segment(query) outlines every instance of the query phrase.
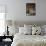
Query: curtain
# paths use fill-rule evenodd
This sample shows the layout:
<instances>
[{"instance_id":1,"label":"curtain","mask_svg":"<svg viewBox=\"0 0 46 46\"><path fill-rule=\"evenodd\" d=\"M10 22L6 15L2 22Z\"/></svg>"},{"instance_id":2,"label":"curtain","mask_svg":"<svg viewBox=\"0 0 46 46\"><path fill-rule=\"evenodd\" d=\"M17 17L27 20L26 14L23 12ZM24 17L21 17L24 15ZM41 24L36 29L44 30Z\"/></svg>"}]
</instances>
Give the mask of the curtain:
<instances>
[{"instance_id":1,"label":"curtain","mask_svg":"<svg viewBox=\"0 0 46 46\"><path fill-rule=\"evenodd\" d=\"M0 5L0 36L2 36L4 31L5 31L5 6L4 5Z\"/></svg>"}]
</instances>

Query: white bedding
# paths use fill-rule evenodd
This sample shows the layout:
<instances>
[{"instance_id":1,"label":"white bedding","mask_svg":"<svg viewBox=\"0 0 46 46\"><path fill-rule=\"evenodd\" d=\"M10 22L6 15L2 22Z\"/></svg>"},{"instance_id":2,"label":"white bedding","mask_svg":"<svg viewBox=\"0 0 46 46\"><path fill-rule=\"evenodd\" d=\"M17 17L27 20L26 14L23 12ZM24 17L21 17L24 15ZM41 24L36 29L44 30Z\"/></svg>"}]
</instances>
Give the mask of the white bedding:
<instances>
[{"instance_id":1,"label":"white bedding","mask_svg":"<svg viewBox=\"0 0 46 46\"><path fill-rule=\"evenodd\" d=\"M11 45L12 46L46 46L46 36L34 35L28 35L16 34L14 37L13 41Z\"/></svg>"}]
</instances>

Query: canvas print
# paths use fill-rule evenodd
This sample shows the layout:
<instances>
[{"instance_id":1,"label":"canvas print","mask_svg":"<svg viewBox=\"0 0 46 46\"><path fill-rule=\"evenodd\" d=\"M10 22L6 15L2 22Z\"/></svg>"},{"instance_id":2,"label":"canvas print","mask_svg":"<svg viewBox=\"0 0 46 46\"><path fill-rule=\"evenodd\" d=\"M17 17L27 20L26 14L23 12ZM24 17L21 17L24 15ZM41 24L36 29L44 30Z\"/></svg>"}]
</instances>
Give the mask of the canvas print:
<instances>
[{"instance_id":1,"label":"canvas print","mask_svg":"<svg viewBox=\"0 0 46 46\"><path fill-rule=\"evenodd\" d=\"M34 3L26 3L26 15L29 16L35 16L36 14L36 4Z\"/></svg>"}]
</instances>

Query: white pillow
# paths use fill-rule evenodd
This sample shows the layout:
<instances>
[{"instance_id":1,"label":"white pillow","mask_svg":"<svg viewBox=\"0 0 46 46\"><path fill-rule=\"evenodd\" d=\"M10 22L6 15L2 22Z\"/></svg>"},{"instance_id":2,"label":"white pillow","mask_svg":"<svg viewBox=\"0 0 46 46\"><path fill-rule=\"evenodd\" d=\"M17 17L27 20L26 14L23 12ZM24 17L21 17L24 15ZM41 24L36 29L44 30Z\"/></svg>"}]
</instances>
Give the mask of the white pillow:
<instances>
[{"instance_id":1,"label":"white pillow","mask_svg":"<svg viewBox=\"0 0 46 46\"><path fill-rule=\"evenodd\" d=\"M25 30L24 34L29 35L33 34L32 33L32 29L30 28L26 28L25 26Z\"/></svg>"},{"instance_id":2,"label":"white pillow","mask_svg":"<svg viewBox=\"0 0 46 46\"><path fill-rule=\"evenodd\" d=\"M32 25L28 25L24 24L24 27L32 29Z\"/></svg>"},{"instance_id":3,"label":"white pillow","mask_svg":"<svg viewBox=\"0 0 46 46\"><path fill-rule=\"evenodd\" d=\"M27 34L27 35L31 34L31 29L30 28L20 27L19 28L19 33L22 34Z\"/></svg>"},{"instance_id":4,"label":"white pillow","mask_svg":"<svg viewBox=\"0 0 46 46\"><path fill-rule=\"evenodd\" d=\"M44 33L46 33L46 25L43 25L42 28L44 29Z\"/></svg>"},{"instance_id":5,"label":"white pillow","mask_svg":"<svg viewBox=\"0 0 46 46\"><path fill-rule=\"evenodd\" d=\"M39 35L41 32L41 28L38 26L34 27L32 27L32 35L37 34L35 35Z\"/></svg>"},{"instance_id":6,"label":"white pillow","mask_svg":"<svg viewBox=\"0 0 46 46\"><path fill-rule=\"evenodd\" d=\"M27 33L24 34L32 34L32 25L28 25L24 24L25 30Z\"/></svg>"},{"instance_id":7,"label":"white pillow","mask_svg":"<svg viewBox=\"0 0 46 46\"><path fill-rule=\"evenodd\" d=\"M45 28L43 24L41 27L41 34L43 37L45 30Z\"/></svg>"},{"instance_id":8,"label":"white pillow","mask_svg":"<svg viewBox=\"0 0 46 46\"><path fill-rule=\"evenodd\" d=\"M19 32L20 34L24 34L24 30L25 32L24 27L19 27Z\"/></svg>"}]
</instances>

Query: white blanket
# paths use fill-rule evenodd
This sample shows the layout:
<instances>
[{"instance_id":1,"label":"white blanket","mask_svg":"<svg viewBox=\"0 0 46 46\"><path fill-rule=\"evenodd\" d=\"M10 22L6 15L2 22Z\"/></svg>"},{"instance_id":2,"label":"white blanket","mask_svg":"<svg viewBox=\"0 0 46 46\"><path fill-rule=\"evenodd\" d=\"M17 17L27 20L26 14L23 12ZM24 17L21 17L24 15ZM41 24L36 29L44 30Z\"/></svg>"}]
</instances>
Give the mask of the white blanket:
<instances>
[{"instance_id":1,"label":"white blanket","mask_svg":"<svg viewBox=\"0 0 46 46\"><path fill-rule=\"evenodd\" d=\"M11 45L12 46L46 46L46 36L34 35L24 35L16 34L14 37L13 41Z\"/></svg>"}]
</instances>

